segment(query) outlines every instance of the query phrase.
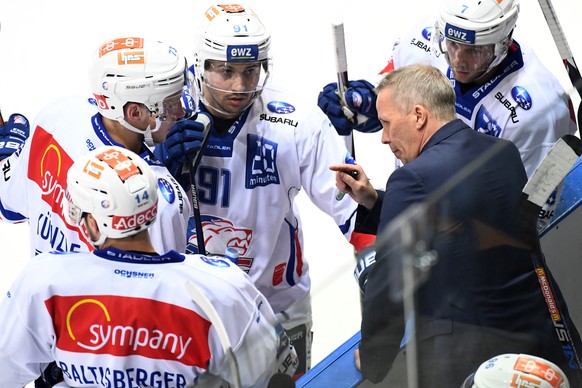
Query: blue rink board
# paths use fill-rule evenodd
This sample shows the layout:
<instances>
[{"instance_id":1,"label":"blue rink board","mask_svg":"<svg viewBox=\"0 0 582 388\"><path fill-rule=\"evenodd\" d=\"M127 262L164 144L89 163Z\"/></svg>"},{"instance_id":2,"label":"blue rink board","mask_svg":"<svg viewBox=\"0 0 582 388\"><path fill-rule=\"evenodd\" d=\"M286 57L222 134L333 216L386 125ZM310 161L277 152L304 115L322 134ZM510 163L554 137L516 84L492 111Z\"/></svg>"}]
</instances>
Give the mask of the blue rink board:
<instances>
[{"instance_id":1,"label":"blue rink board","mask_svg":"<svg viewBox=\"0 0 582 388\"><path fill-rule=\"evenodd\" d=\"M346 341L299 379L295 382L297 387L314 388L327 388L331 387L338 388L349 388L356 387L362 380L361 374L355 366L354 351L358 347L361 337L359 330L356 334Z\"/></svg>"},{"instance_id":2,"label":"blue rink board","mask_svg":"<svg viewBox=\"0 0 582 388\"><path fill-rule=\"evenodd\" d=\"M582 202L582 159L580 157L572 169L568 174L564 180L563 189L551 223L546 230L541 233L541 237L547 232L553 228L574 211Z\"/></svg>"}]
</instances>

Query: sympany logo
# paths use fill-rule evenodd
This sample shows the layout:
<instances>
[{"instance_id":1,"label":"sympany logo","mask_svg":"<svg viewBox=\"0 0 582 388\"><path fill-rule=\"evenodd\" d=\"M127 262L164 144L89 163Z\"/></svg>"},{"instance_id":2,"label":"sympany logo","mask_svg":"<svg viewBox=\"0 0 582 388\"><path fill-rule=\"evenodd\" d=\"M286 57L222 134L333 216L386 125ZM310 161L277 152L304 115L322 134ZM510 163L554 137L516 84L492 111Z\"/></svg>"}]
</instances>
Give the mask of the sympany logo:
<instances>
[{"instance_id":1,"label":"sympany logo","mask_svg":"<svg viewBox=\"0 0 582 388\"><path fill-rule=\"evenodd\" d=\"M176 305L149 299L111 295L92 295L88 296L54 296L44 302L52 318L57 340L57 347L66 351L81 353L108 354L118 356L140 355L149 358L179 361L184 364L205 367L210 355L208 344L208 334L210 323L193 311Z\"/></svg>"},{"instance_id":2,"label":"sympany logo","mask_svg":"<svg viewBox=\"0 0 582 388\"><path fill-rule=\"evenodd\" d=\"M55 213L59 214L63 220L63 209L65 197L66 178L67 172L73 163L73 161L69 156L54 139L51 134L47 132L41 127L37 127L32 140L32 148L40 151L31 154L28 170L28 177L40 187L42 194L42 199L51 206L51 210Z\"/></svg>"}]
</instances>

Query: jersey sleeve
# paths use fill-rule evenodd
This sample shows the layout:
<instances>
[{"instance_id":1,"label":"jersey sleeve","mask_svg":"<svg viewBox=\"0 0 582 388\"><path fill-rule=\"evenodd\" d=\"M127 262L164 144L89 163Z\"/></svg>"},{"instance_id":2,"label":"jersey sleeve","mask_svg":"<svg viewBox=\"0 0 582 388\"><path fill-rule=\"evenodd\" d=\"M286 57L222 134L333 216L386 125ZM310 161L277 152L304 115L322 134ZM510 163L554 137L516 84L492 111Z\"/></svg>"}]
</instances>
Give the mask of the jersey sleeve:
<instances>
[{"instance_id":1,"label":"jersey sleeve","mask_svg":"<svg viewBox=\"0 0 582 388\"><path fill-rule=\"evenodd\" d=\"M266 386L269 379L277 370L277 357L278 341L275 328L277 323L276 317L266 299L256 288L249 277L235 265L231 265L225 268L223 264L218 268L197 263L195 264L205 272L197 285L213 305L226 330L236 359L241 380L243 386ZM212 356L207 372L219 376L233 384L235 380L234 373L223 350L215 328L211 327L209 334ZM197 260L195 256L188 256Z\"/></svg>"},{"instance_id":2,"label":"jersey sleeve","mask_svg":"<svg viewBox=\"0 0 582 388\"><path fill-rule=\"evenodd\" d=\"M342 233L349 240L355 224L355 214L357 207L357 203L347 195L340 196L335 183L335 173L328 168L332 165L347 163L351 157L343 141L335 130L327 117L320 110L312 110L306 121L314 126L305 131L297 133L297 142L302 186L310 199L318 208L333 218Z\"/></svg>"},{"instance_id":3,"label":"jersey sleeve","mask_svg":"<svg viewBox=\"0 0 582 388\"><path fill-rule=\"evenodd\" d=\"M166 252L170 250L175 250L179 252L185 252L187 240L188 220L192 213L190 198L181 186L165 167L160 166L156 166L154 170L158 179L158 211L155 222L149 229L149 234L153 245L157 252Z\"/></svg>"}]
</instances>

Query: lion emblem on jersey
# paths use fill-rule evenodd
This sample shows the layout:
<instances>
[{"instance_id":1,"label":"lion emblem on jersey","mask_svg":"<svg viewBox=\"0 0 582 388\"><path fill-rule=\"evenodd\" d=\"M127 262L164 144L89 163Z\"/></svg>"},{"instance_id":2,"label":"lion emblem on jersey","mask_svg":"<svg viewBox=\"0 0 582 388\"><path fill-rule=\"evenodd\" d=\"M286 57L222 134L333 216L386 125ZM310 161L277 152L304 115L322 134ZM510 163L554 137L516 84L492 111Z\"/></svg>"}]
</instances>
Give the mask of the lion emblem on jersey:
<instances>
[{"instance_id":1,"label":"lion emblem on jersey","mask_svg":"<svg viewBox=\"0 0 582 388\"><path fill-rule=\"evenodd\" d=\"M253 233L251 229L235 225L232 221L214 216L202 216L202 223L204 238L206 252L210 254L223 255L227 247L232 247L237 248L239 255L239 260L238 264L245 272L249 272L253 259L247 258L252 242ZM189 219L188 232L188 241L186 253L198 253L197 235L193 217Z\"/></svg>"}]
</instances>

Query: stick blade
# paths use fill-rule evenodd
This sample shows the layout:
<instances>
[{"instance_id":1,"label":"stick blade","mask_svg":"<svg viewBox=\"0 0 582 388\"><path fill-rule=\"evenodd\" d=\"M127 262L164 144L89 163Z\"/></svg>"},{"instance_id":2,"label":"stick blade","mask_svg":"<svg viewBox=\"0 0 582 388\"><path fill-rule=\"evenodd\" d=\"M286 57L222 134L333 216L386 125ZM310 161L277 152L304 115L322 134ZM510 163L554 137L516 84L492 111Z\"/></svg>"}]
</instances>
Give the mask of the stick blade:
<instances>
[{"instance_id":1,"label":"stick blade","mask_svg":"<svg viewBox=\"0 0 582 388\"><path fill-rule=\"evenodd\" d=\"M536 169L524 187L523 193L527 195L529 201L539 206L543 206L551 194L566 176L575 164L582 153L582 140L572 135L565 135L557 141Z\"/></svg>"}]
</instances>

